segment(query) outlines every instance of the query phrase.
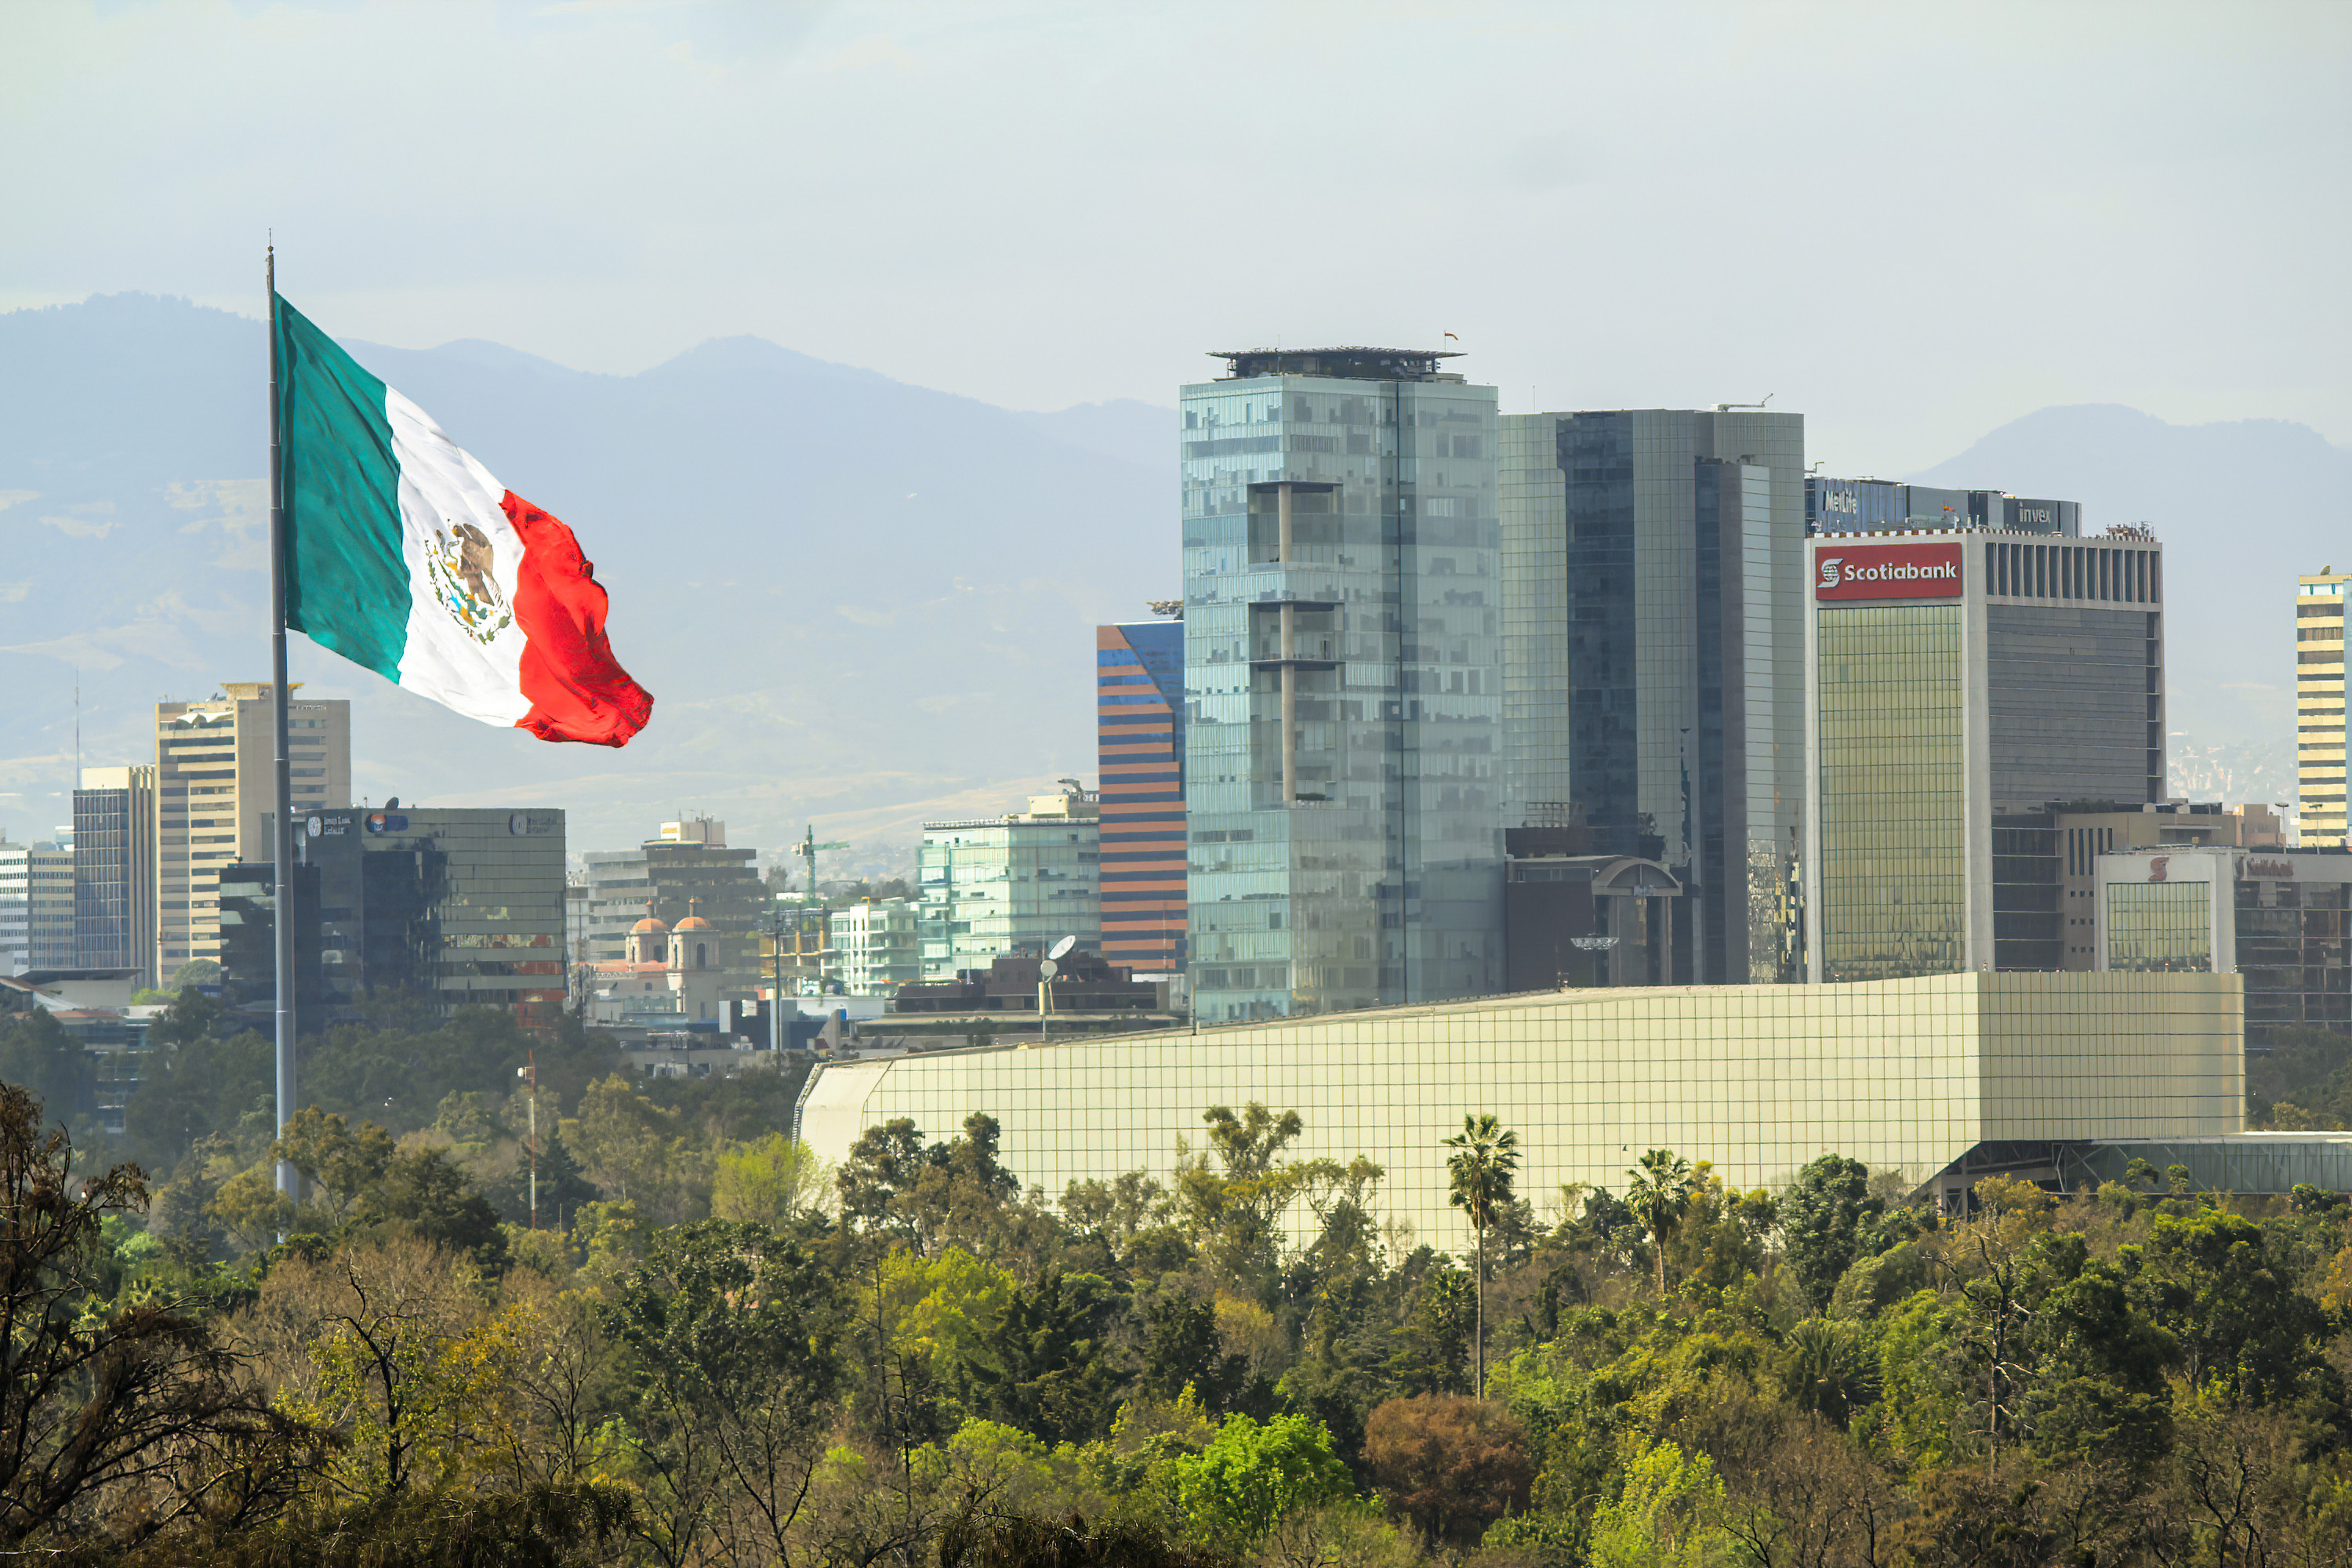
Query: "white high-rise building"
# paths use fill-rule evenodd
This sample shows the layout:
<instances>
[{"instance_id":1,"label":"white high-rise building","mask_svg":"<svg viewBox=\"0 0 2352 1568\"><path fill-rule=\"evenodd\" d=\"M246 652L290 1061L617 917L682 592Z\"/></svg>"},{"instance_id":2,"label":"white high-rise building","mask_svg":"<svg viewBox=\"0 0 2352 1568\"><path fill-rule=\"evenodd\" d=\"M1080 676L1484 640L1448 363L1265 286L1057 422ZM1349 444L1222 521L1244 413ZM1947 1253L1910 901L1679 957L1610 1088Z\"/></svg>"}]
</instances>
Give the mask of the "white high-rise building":
<instances>
[{"instance_id":1,"label":"white high-rise building","mask_svg":"<svg viewBox=\"0 0 2352 1568\"><path fill-rule=\"evenodd\" d=\"M0 974L14 975L30 968L30 846L0 842Z\"/></svg>"},{"instance_id":2,"label":"white high-rise building","mask_svg":"<svg viewBox=\"0 0 2352 1568\"><path fill-rule=\"evenodd\" d=\"M274 856L264 819L275 811L274 741L271 688L267 682L225 684L224 696L203 701L159 703L156 720L157 859L155 937L157 974L163 980L190 959L220 959L218 870L232 862L268 862ZM336 700L290 702L289 742L292 805L296 813L350 806L350 703Z\"/></svg>"},{"instance_id":3,"label":"white high-rise building","mask_svg":"<svg viewBox=\"0 0 2352 1568\"><path fill-rule=\"evenodd\" d=\"M902 984L922 980L923 971L917 905L907 900L868 900L832 911L828 923L828 940L837 955L833 969L845 994L855 996L894 996Z\"/></svg>"},{"instance_id":4,"label":"white high-rise building","mask_svg":"<svg viewBox=\"0 0 2352 1568\"><path fill-rule=\"evenodd\" d=\"M2347 737L2345 668L2345 591L2352 574L2338 574L2325 567L2321 573L2298 576L2295 599L2298 721L2297 726L2300 843L2306 847L2335 847L2347 842Z\"/></svg>"}]
</instances>

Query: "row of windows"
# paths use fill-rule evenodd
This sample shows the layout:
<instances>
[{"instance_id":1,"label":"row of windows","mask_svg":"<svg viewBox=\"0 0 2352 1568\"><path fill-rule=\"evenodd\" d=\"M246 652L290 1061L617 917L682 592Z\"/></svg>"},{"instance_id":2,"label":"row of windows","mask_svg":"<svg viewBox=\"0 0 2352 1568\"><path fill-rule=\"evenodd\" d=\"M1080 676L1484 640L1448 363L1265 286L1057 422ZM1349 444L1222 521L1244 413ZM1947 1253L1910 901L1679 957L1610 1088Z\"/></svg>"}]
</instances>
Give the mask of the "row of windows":
<instances>
[{"instance_id":1,"label":"row of windows","mask_svg":"<svg viewBox=\"0 0 2352 1568\"><path fill-rule=\"evenodd\" d=\"M2153 604L2160 601L2160 556L2157 552L2090 546L1987 542L1988 591L2000 596L2081 599Z\"/></svg>"}]
</instances>

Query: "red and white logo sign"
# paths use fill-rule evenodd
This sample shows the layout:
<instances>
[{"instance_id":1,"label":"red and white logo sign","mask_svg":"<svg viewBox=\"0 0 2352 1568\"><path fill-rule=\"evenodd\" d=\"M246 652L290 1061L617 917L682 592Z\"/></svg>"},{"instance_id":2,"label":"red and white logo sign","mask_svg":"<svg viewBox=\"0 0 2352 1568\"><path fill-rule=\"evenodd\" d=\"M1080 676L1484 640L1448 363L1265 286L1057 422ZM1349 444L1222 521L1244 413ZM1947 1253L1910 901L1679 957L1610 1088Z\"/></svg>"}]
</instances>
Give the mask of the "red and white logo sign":
<instances>
[{"instance_id":1,"label":"red and white logo sign","mask_svg":"<svg viewBox=\"0 0 2352 1568\"><path fill-rule=\"evenodd\" d=\"M2147 880L2151 882L2162 882L2167 880L2167 871L2169 857L2164 856L2151 857L2148 863L2149 873Z\"/></svg>"},{"instance_id":2,"label":"red and white logo sign","mask_svg":"<svg viewBox=\"0 0 2352 1568\"><path fill-rule=\"evenodd\" d=\"M1847 545L1823 542L1816 551L1816 597L1820 600L1868 599L1958 596L1961 591L1962 547L1959 543Z\"/></svg>"}]
</instances>

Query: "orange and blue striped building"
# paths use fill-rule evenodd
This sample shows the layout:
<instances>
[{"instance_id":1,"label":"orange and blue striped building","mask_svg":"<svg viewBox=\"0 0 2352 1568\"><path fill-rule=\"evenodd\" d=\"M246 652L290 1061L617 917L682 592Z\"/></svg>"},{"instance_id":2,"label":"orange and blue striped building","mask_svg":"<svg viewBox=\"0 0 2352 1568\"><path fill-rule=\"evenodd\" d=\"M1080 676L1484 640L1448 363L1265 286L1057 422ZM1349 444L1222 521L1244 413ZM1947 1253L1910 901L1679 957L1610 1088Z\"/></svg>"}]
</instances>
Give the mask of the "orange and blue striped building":
<instances>
[{"instance_id":1,"label":"orange and blue striped building","mask_svg":"<svg viewBox=\"0 0 2352 1568\"><path fill-rule=\"evenodd\" d=\"M1181 973L1187 958L1187 845L1183 775L1183 627L1181 620L1097 626L1097 707L1102 955L1137 973Z\"/></svg>"}]
</instances>

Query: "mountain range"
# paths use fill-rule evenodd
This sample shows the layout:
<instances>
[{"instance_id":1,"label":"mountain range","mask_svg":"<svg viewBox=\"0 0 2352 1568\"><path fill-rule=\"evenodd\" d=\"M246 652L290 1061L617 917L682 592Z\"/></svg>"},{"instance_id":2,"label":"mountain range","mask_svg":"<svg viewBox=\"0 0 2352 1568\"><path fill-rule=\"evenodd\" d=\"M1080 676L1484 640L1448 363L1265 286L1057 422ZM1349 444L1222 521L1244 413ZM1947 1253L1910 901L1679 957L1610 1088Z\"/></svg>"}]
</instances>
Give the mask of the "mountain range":
<instances>
[{"instance_id":1,"label":"mountain range","mask_svg":"<svg viewBox=\"0 0 2352 1568\"><path fill-rule=\"evenodd\" d=\"M1093 778L1092 626L1148 617L1147 601L1178 595L1172 410L1129 400L1024 414L739 338L711 341L635 376L590 374L482 341L415 351L348 342L356 358L421 405L509 487L572 524L612 594L615 653L657 699L653 724L625 751L558 747L457 718L294 639L291 671L308 693L352 700L354 790L424 805L551 805L568 807L573 849L626 845L683 811L725 817L732 842L775 849L803 832L851 842L824 876L903 872L924 816L993 815L1064 775ZM63 821L72 766L145 759L152 702L268 676L265 344L260 322L179 300L122 294L0 316L0 828L22 840ZM2120 406L2045 408L2001 427L1916 479L2083 500L2088 527L2146 520L2167 542L2175 752L2255 798L2292 798L2292 577L2337 558L2338 499L2352 491L2352 456L2303 426L2266 420L2181 427Z\"/></svg>"},{"instance_id":2,"label":"mountain range","mask_svg":"<svg viewBox=\"0 0 2352 1568\"><path fill-rule=\"evenodd\" d=\"M519 492L572 524L613 597L609 630L617 657L657 699L653 723L623 752L558 746L457 719L295 639L290 673L310 693L352 700L354 790L418 805L545 804L568 807L574 849L631 843L684 810L726 817L731 841L773 848L808 823L855 846L823 874L903 868L923 815L999 813L1062 775L1094 776L1092 626L1149 617L1146 600L1177 595L1171 412L1127 402L1022 415L740 338L710 342L637 376L583 374L488 342L459 342L422 353L350 342L354 356L421 405ZM61 821L75 749L74 670L80 684L79 754L90 764L143 758L154 700L208 694L220 680L268 679L265 338L259 322L173 300L119 295L0 319L0 679L15 696L0 717L0 824L21 839Z\"/></svg>"}]
</instances>

